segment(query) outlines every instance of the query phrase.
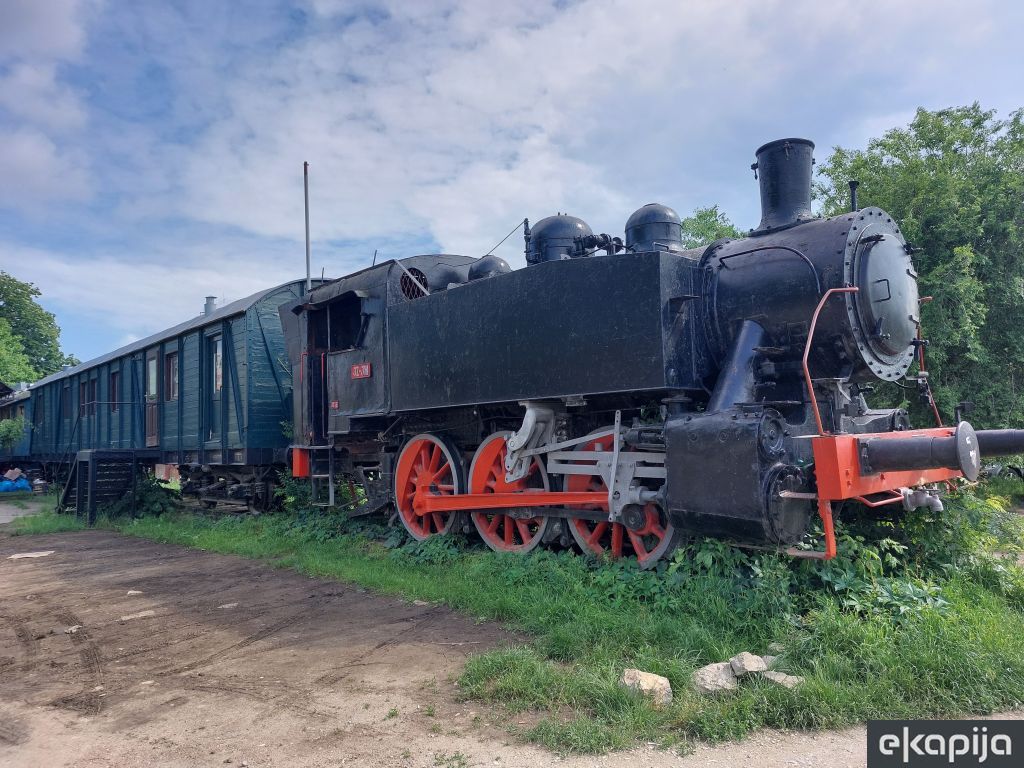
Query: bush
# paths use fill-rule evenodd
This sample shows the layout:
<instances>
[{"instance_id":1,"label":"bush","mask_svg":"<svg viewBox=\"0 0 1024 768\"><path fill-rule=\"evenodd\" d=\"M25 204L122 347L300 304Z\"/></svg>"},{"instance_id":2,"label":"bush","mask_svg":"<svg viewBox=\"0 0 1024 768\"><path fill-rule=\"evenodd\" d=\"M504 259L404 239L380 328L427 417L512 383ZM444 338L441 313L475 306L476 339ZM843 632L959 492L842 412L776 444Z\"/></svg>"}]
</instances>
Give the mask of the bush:
<instances>
[{"instance_id":1,"label":"bush","mask_svg":"<svg viewBox=\"0 0 1024 768\"><path fill-rule=\"evenodd\" d=\"M13 418L0 420L0 449L9 451L19 442L24 438L27 427L27 423L23 416Z\"/></svg>"},{"instance_id":2,"label":"bush","mask_svg":"<svg viewBox=\"0 0 1024 768\"><path fill-rule=\"evenodd\" d=\"M154 517L177 511L181 500L180 493L169 489L150 474L141 472L136 479L134 490L130 490L119 500L102 506L97 510L98 516L110 519Z\"/></svg>"}]
</instances>

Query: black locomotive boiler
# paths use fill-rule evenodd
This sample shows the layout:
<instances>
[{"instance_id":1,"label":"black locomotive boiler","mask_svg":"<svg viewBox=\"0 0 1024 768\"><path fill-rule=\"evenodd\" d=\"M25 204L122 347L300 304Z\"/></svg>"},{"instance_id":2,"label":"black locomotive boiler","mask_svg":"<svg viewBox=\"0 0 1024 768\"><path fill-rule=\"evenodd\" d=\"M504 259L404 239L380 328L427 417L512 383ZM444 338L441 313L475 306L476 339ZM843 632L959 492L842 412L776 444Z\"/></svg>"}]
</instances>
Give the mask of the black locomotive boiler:
<instances>
[{"instance_id":1,"label":"black locomotive boiler","mask_svg":"<svg viewBox=\"0 0 1024 768\"><path fill-rule=\"evenodd\" d=\"M501 258L427 255L385 262L319 287L280 309L295 379L293 475L310 478L322 504L333 504L337 478L364 490L354 514L393 510L413 537L423 539L472 526L495 550L528 551L545 542L575 543L584 551L634 557L647 568L671 552L683 534L711 535L753 545L787 547L799 542L817 516L825 527L825 552L794 554L834 557L833 504L853 498L873 507L942 507L935 486L958 477L976 478L982 456L1024 451L1024 431L974 431L968 423L912 430L905 410L870 408L866 399L874 380L897 381L907 376L921 341L918 286L909 247L892 216L874 207L822 219L811 214L812 142L785 138L762 146L756 153L763 219L747 238L720 240L703 249L683 249L679 216L665 205L647 204L628 218L624 239L594 232L580 219L560 214L525 227L527 268L512 271Z\"/></svg>"}]
</instances>

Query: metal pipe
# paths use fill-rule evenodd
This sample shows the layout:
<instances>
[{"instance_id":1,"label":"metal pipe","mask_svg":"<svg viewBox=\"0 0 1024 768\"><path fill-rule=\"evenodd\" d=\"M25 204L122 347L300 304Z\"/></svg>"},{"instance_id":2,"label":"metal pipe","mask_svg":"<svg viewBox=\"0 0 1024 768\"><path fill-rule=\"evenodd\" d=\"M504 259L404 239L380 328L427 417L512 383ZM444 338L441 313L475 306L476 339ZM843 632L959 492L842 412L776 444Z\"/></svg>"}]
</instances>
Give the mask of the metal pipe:
<instances>
[{"instance_id":1,"label":"metal pipe","mask_svg":"<svg viewBox=\"0 0 1024 768\"><path fill-rule=\"evenodd\" d=\"M893 436L866 438L859 441L859 449L862 474L871 474L944 468L960 471L968 480L976 480L979 474L981 457L977 435L969 423L961 422L952 434L909 434L891 433ZM933 433L940 430L928 430Z\"/></svg>"},{"instance_id":2,"label":"metal pipe","mask_svg":"<svg viewBox=\"0 0 1024 768\"><path fill-rule=\"evenodd\" d=\"M802 358L802 365L804 378L814 417L819 436L825 434L824 428L809 368L809 357L819 315L826 303L832 295L840 293L855 293L859 291L859 287L851 286L829 289L820 299L812 316Z\"/></svg>"},{"instance_id":3,"label":"metal pipe","mask_svg":"<svg viewBox=\"0 0 1024 768\"><path fill-rule=\"evenodd\" d=\"M978 445L982 457L1005 456L1024 453L1024 430L1004 429L997 430L982 430L977 432Z\"/></svg>"},{"instance_id":4,"label":"metal pipe","mask_svg":"<svg viewBox=\"0 0 1024 768\"><path fill-rule=\"evenodd\" d=\"M306 282L305 289L307 293L311 291L311 268L310 245L309 206L309 197L308 174L309 163L304 161L304 197L305 219L305 246L306 268Z\"/></svg>"},{"instance_id":5,"label":"metal pipe","mask_svg":"<svg viewBox=\"0 0 1024 768\"><path fill-rule=\"evenodd\" d=\"M859 210L858 203L858 197L857 192L859 184L859 181L855 180L849 180L848 183L850 191L850 208L851 212L856 212Z\"/></svg>"}]
</instances>

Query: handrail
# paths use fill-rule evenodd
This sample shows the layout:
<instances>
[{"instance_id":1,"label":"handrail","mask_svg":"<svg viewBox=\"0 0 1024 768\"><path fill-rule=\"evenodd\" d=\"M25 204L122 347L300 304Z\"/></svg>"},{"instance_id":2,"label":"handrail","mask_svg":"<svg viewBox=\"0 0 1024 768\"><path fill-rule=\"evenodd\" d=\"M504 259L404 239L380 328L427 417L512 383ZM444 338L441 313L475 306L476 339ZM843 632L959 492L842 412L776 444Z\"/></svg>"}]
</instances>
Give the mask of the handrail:
<instances>
[{"instance_id":1,"label":"handrail","mask_svg":"<svg viewBox=\"0 0 1024 768\"><path fill-rule=\"evenodd\" d=\"M819 436L824 435L825 432L813 386L813 382L810 375L808 361L818 318L825 304L832 295L840 293L855 293L859 291L859 287L848 286L840 288L831 288L822 295L812 316L802 359L803 372L814 415Z\"/></svg>"}]
</instances>

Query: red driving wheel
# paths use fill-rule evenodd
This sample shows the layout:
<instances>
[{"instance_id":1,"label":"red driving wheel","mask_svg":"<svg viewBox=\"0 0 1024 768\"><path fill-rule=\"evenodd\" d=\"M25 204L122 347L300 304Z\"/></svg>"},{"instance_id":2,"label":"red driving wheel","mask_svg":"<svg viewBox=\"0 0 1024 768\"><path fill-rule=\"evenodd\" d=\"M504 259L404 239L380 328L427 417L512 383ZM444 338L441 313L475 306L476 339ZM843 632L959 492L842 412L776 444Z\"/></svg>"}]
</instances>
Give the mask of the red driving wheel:
<instances>
[{"instance_id":1,"label":"red driving wheel","mask_svg":"<svg viewBox=\"0 0 1024 768\"><path fill-rule=\"evenodd\" d=\"M422 541L432 536L446 534L450 531L458 516L457 512L421 512L415 508L415 501L425 495L451 495L462 492L462 466L457 458L458 452L439 437L431 434L421 434L413 437L407 442L400 453L396 467L394 496L400 519L412 538Z\"/></svg>"},{"instance_id":2,"label":"red driving wheel","mask_svg":"<svg viewBox=\"0 0 1024 768\"><path fill-rule=\"evenodd\" d=\"M526 476L516 481L507 483L504 463L507 453L506 439L513 433L502 430L488 437L477 450L471 465L469 476L469 493L542 493L549 489L548 478L540 459L534 457ZM495 551L525 553L533 550L543 541L550 519L544 516L525 517L521 514L507 514L500 510L485 510L471 513L471 517L478 532L486 544Z\"/></svg>"},{"instance_id":3,"label":"red driving wheel","mask_svg":"<svg viewBox=\"0 0 1024 768\"><path fill-rule=\"evenodd\" d=\"M572 518L567 519L569 529L576 542L584 552L615 557L635 557L642 568L650 568L676 548L678 535L661 508L654 504L648 504L642 509L643 518L640 526L631 529L620 523ZM599 475L567 475L565 485L566 491L607 492L607 485ZM609 451L613 450L613 436L607 435L583 444L578 450L592 450ZM608 512L607 502L582 508Z\"/></svg>"}]
</instances>

